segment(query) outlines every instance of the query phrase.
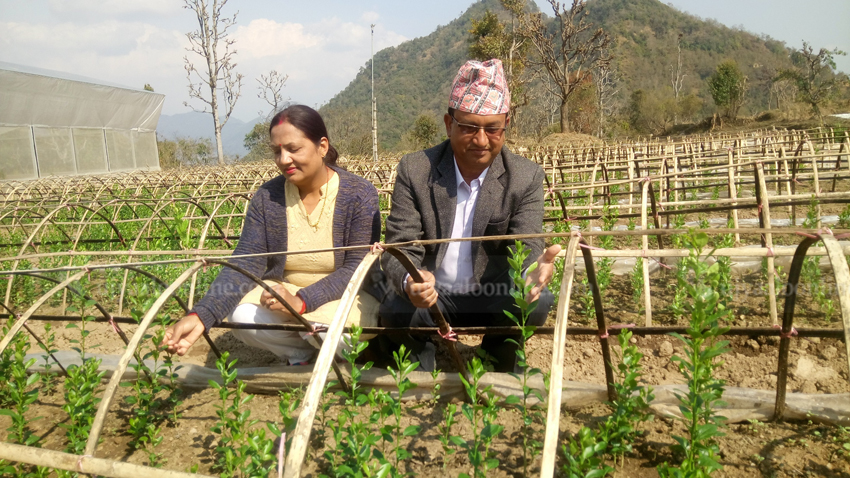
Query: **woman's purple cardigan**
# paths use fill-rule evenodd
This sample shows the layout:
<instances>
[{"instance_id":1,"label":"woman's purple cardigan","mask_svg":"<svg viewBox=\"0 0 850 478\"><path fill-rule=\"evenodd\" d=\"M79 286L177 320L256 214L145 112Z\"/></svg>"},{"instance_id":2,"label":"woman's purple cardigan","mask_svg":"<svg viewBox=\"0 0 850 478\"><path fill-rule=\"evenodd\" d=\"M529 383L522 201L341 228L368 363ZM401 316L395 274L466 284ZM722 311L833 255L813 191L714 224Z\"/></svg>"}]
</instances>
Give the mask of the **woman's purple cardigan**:
<instances>
[{"instance_id":1,"label":"woman's purple cardigan","mask_svg":"<svg viewBox=\"0 0 850 478\"><path fill-rule=\"evenodd\" d=\"M278 176L262 185L252 198L245 216L242 233L233 255L233 263L264 279L282 280L286 255L246 258L237 258L240 255L287 251L287 220L284 183L286 177ZM331 167L339 176L339 189L335 204L332 235L334 247L339 247L373 243L379 240L381 225L377 191L369 181L339 168ZM257 285L252 280L229 268L224 266L202 300L197 303L190 313L196 313L207 328L219 323L235 309L241 299ZM299 295L305 303L307 312L313 311L325 303L340 299L356 268L369 250L365 248L356 250L334 252L334 271L314 284L302 289Z\"/></svg>"}]
</instances>

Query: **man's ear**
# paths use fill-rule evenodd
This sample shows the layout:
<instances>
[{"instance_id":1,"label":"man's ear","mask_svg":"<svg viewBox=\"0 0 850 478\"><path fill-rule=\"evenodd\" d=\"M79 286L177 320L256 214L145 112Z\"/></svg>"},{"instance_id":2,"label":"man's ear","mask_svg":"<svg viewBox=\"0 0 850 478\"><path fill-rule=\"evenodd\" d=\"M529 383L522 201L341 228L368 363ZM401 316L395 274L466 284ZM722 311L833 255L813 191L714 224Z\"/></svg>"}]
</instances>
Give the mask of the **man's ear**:
<instances>
[{"instance_id":1,"label":"man's ear","mask_svg":"<svg viewBox=\"0 0 850 478\"><path fill-rule=\"evenodd\" d=\"M453 120L451 116L447 113L444 116L444 121L446 130L446 134L450 139L451 135L451 129Z\"/></svg>"}]
</instances>

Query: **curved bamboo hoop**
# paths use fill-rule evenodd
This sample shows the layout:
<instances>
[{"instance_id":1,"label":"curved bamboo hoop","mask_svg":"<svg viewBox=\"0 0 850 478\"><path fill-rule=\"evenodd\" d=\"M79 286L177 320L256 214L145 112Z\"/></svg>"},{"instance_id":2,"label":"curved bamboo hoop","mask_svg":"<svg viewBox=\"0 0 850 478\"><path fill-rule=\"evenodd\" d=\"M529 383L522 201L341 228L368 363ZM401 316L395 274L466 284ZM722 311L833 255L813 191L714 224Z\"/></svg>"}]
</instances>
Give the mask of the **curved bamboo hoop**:
<instances>
[{"instance_id":1,"label":"curved bamboo hoop","mask_svg":"<svg viewBox=\"0 0 850 478\"><path fill-rule=\"evenodd\" d=\"M301 476L301 471L305 457L314 420L324 389L329 369L334 359L341 335L351 308L358 292L373 263L380 257L380 252L372 252L365 256L353 274L342 296L334 317L326 333L326 338L320 350L313 369L313 373L303 398L301 409L285 463L283 476L287 478L297 478Z\"/></svg>"},{"instance_id":2,"label":"curved bamboo hoop","mask_svg":"<svg viewBox=\"0 0 850 478\"><path fill-rule=\"evenodd\" d=\"M544 444L542 449L541 478L552 478L557 457L557 451L561 405L564 362L566 350L566 336L568 325L569 306L575 274L575 261L579 238L575 236L570 241L565 251L566 255L556 316L555 332L550 373L550 383L548 400L547 419L544 435Z\"/></svg>"},{"instance_id":3,"label":"curved bamboo hoop","mask_svg":"<svg viewBox=\"0 0 850 478\"><path fill-rule=\"evenodd\" d=\"M234 193L236 194L226 196L215 204L209 215L207 220L201 229L200 236L198 240L197 250L200 251L204 249L207 236L210 227L220 208L229 202L233 202L231 198L238 197L243 197L247 199L247 195L244 193ZM189 298L188 296L190 309L194 303L194 298L197 281L197 273L192 276L190 285ZM227 239L225 231L219 227L219 230L224 238L225 243L230 244L230 241Z\"/></svg>"},{"instance_id":4,"label":"curved bamboo hoop","mask_svg":"<svg viewBox=\"0 0 850 478\"><path fill-rule=\"evenodd\" d=\"M850 293L850 269L844 256L844 252L831 232L827 232L814 235L803 234L805 237L798 246L788 275L788 281L785 292L786 299L783 314L780 337L776 396L773 420L781 420L785 409L785 403L788 367L788 357L790 349L790 339L795 333L793 326L793 319L799 282L804 260L810 247L818 241L823 241L826 247L835 276L836 284L839 288L839 298L841 307L844 330L847 359L850 367L850 346L847 341L850 337Z\"/></svg>"},{"instance_id":5,"label":"curved bamboo hoop","mask_svg":"<svg viewBox=\"0 0 850 478\"><path fill-rule=\"evenodd\" d=\"M31 246L33 239L40 229L48 222L50 222L52 217L61 210L70 207L67 203L63 203L44 216L35 229L31 233L25 241L19 253L20 256L25 251L27 247ZM8 306L10 303L10 299L14 278L14 276L10 275L8 280L4 303ZM13 264L12 271L16 270L19 263L19 261L15 261ZM71 238L60 228L60 229L71 241Z\"/></svg>"},{"instance_id":6,"label":"curved bamboo hoop","mask_svg":"<svg viewBox=\"0 0 850 478\"><path fill-rule=\"evenodd\" d=\"M157 299L148 311L134 333L118 363L115 371L112 375L103 395L102 400L94 419L85 450L84 455L94 456L97 445L108 410L114 398L114 394L118 387L131 358L133 357L138 346L150 325L164 304L189 277L195 271L203 266L203 262L198 262L184 271Z\"/></svg>"},{"instance_id":7,"label":"curved bamboo hoop","mask_svg":"<svg viewBox=\"0 0 850 478\"><path fill-rule=\"evenodd\" d=\"M18 320L14 323L5 337L0 342L0 354L4 351L18 331L22 328L31 315L47 301L52 295L68 286L71 283L77 280L84 275L87 271L80 271L58 284L49 291L41 296Z\"/></svg>"},{"instance_id":8,"label":"curved bamboo hoop","mask_svg":"<svg viewBox=\"0 0 850 478\"><path fill-rule=\"evenodd\" d=\"M31 464L38 466L60 469L92 476L101 476L119 478L214 478L209 475L195 474L166 470L107 459L97 458L85 455L76 455L58 451L0 442L0 459Z\"/></svg>"},{"instance_id":9,"label":"curved bamboo hoop","mask_svg":"<svg viewBox=\"0 0 850 478\"><path fill-rule=\"evenodd\" d=\"M850 267L846 258L845 254L837 240L832 234L825 234L820 236L827 250L834 273L838 294L844 330L845 356L848 363L848 370L850 370Z\"/></svg>"}]
</instances>

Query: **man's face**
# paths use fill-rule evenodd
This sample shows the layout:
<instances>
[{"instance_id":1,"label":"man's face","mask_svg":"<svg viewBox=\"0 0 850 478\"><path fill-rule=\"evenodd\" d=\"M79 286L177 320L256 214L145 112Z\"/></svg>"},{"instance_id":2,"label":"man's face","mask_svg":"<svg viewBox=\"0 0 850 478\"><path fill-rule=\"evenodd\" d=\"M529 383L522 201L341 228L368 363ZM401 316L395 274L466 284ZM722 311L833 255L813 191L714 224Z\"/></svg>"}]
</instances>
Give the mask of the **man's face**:
<instances>
[{"instance_id":1,"label":"man's face","mask_svg":"<svg viewBox=\"0 0 850 478\"><path fill-rule=\"evenodd\" d=\"M454 110L453 117L447 113L444 117L447 135L450 139L451 146L459 167L462 170L482 171L491 164L493 160L499 153L505 141L505 134L504 129L507 125L507 114L489 115L480 115Z\"/></svg>"}]
</instances>

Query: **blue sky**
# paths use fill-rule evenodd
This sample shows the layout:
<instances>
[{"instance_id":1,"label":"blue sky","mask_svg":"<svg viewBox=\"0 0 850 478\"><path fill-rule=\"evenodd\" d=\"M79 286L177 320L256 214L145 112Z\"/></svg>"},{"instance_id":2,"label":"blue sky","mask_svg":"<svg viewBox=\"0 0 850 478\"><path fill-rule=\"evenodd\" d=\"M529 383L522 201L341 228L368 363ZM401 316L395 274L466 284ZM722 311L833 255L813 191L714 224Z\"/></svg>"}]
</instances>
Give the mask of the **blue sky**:
<instances>
[{"instance_id":1,"label":"blue sky","mask_svg":"<svg viewBox=\"0 0 850 478\"><path fill-rule=\"evenodd\" d=\"M283 93L292 100L313 106L322 104L346 86L370 57L370 24L375 22L375 51L427 34L457 17L472 4L472 0L429 0L422 2L395 0L314 0L310 2L285 0L229 0L224 12L238 13L236 26L230 31L236 42L238 71L244 75L242 94L233 116L246 121L268 111L269 106L259 99L256 78L275 69L290 76ZM165 115L191 111L182 104L189 100L183 59L188 42L184 34L196 28L194 16L179 0L0 0L0 61L55 70L134 87L150 83L157 92L166 93ZM810 0L804 3L787 0L671 0L666 3L682 11L781 40L793 47L800 47L804 38L813 45L850 51L850 0ZM850 73L850 57L838 58L839 69ZM552 12L546 0L535 0L544 12Z\"/></svg>"}]
</instances>

